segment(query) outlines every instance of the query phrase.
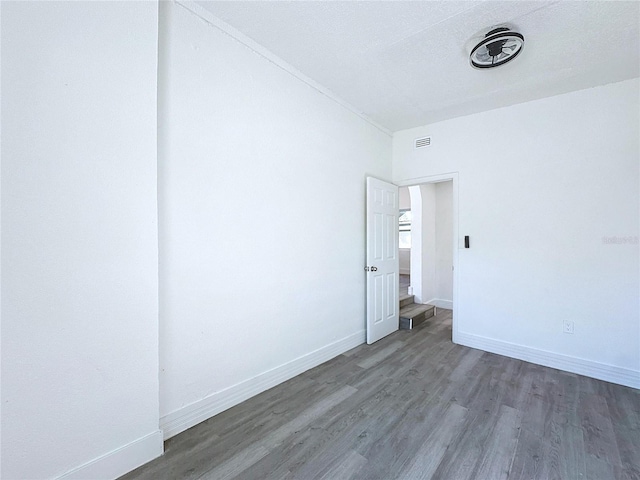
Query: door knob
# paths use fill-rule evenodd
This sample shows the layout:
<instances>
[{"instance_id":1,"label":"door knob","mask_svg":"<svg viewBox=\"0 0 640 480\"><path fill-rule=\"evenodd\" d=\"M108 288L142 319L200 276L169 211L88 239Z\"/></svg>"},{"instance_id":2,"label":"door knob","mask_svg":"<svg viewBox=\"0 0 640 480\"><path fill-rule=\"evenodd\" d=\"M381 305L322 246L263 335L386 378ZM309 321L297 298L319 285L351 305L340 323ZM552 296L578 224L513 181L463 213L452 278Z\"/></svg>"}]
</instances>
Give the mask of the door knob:
<instances>
[{"instance_id":1,"label":"door knob","mask_svg":"<svg viewBox=\"0 0 640 480\"><path fill-rule=\"evenodd\" d=\"M374 272L378 270L377 267L373 266L371 267L371 271L375 271Z\"/></svg>"}]
</instances>

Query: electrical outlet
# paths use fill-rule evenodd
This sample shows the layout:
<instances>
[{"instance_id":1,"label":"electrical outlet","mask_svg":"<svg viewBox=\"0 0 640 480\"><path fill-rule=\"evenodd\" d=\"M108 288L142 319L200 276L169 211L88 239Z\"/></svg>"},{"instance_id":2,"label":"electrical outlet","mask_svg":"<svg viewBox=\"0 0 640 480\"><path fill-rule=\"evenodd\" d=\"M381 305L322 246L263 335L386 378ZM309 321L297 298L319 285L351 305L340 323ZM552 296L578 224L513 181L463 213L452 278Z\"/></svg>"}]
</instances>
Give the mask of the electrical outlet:
<instances>
[{"instance_id":1,"label":"electrical outlet","mask_svg":"<svg viewBox=\"0 0 640 480\"><path fill-rule=\"evenodd\" d=\"M564 320L563 325L563 333L568 334L573 334L574 332L574 322L569 320Z\"/></svg>"}]
</instances>

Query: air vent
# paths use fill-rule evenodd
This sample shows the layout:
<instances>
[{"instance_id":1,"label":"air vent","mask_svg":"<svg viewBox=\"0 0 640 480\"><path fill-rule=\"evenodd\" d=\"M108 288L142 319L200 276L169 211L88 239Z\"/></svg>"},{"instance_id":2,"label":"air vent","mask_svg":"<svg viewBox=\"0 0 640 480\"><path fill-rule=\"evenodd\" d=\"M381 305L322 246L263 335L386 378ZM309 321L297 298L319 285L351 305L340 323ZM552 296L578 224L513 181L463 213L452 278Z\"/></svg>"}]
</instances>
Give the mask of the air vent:
<instances>
[{"instance_id":1,"label":"air vent","mask_svg":"<svg viewBox=\"0 0 640 480\"><path fill-rule=\"evenodd\" d=\"M425 147L430 146L431 142L431 137L423 137L415 140L415 148L421 148Z\"/></svg>"}]
</instances>

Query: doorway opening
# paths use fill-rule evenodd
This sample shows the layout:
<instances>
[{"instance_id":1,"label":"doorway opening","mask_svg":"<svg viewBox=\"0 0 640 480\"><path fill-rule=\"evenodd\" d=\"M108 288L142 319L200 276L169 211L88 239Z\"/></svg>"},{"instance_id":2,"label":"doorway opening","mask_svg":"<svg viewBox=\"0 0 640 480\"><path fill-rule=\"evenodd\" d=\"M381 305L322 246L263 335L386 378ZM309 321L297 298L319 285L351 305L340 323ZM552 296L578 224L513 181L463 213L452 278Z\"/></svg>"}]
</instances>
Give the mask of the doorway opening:
<instances>
[{"instance_id":1,"label":"doorway opening","mask_svg":"<svg viewBox=\"0 0 640 480\"><path fill-rule=\"evenodd\" d=\"M457 172L435 177L427 177L399 183L399 208L401 217L404 212L410 212L410 238L402 232L403 226L399 225L400 230L399 255L400 271L399 289L400 295L412 295L416 305L432 305L439 309L452 310L452 339L455 343L456 338L455 305L457 289L457 275L456 268L458 252Z\"/></svg>"}]
</instances>

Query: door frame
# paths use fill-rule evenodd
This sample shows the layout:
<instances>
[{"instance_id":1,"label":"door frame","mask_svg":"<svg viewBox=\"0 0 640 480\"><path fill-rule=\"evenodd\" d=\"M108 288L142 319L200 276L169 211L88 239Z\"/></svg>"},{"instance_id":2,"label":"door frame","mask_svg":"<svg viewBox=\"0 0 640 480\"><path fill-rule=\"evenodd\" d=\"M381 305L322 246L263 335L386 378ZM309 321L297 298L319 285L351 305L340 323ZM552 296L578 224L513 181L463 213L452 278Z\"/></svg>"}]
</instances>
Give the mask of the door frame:
<instances>
[{"instance_id":1,"label":"door frame","mask_svg":"<svg viewBox=\"0 0 640 480\"><path fill-rule=\"evenodd\" d=\"M459 185L458 172L452 172L441 174L414 178L406 180L392 182L400 187L418 186L424 184L431 184L440 183L446 181L452 181L452 209L453 243L451 247L453 250L453 295L452 302L453 306L452 323L452 342L457 344L458 334L458 303L459 281L459 250L464 247L464 241L459 236Z\"/></svg>"}]
</instances>

